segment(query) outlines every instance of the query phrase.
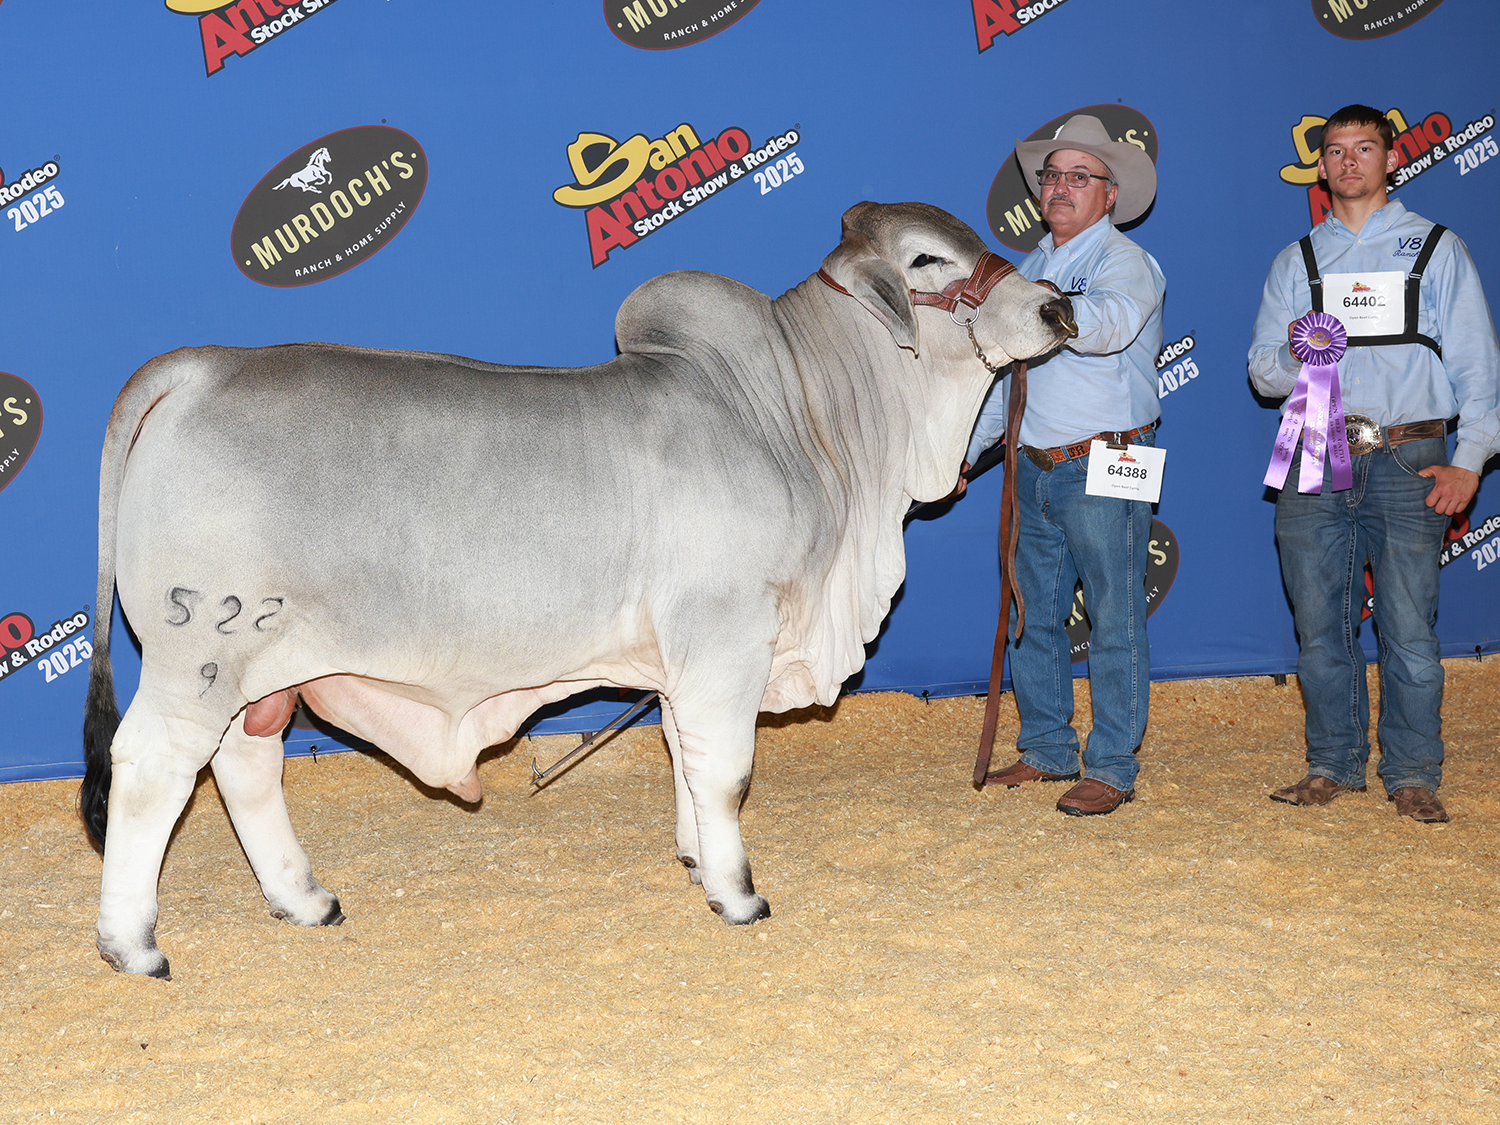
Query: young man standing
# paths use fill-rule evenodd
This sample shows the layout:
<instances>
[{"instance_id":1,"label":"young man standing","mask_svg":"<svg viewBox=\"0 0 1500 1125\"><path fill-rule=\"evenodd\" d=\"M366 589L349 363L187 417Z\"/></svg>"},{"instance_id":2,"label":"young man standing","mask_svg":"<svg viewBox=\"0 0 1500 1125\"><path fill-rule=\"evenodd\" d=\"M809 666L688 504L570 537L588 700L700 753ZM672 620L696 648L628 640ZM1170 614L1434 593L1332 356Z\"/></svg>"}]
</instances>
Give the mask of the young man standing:
<instances>
[{"instance_id":1,"label":"young man standing","mask_svg":"<svg viewBox=\"0 0 1500 1125\"><path fill-rule=\"evenodd\" d=\"M1270 795L1272 800L1303 806L1324 806L1341 792L1366 790L1369 712L1364 657L1357 639L1366 557L1374 573L1374 617L1379 645L1381 777L1398 814L1426 823L1449 820L1438 794L1443 756L1439 716L1444 680L1435 628L1439 591L1439 558L1449 517L1468 507L1485 461L1500 448L1500 349L1475 265L1459 238L1388 199L1387 180L1399 163L1387 117L1369 106L1351 105L1336 112L1324 126L1318 167L1332 198L1332 215L1277 256L1266 283L1248 361L1252 384L1265 395L1288 395L1296 386L1301 366L1288 347L1292 324L1311 310L1327 312L1345 322L1349 347L1338 364L1338 384L1347 418L1353 487L1334 491L1330 458L1319 493L1299 491L1300 452L1294 457L1275 509L1276 540L1300 644L1298 674L1307 707L1307 777ZM1446 425L1458 417L1456 454L1447 458Z\"/></svg>"},{"instance_id":2,"label":"young man standing","mask_svg":"<svg viewBox=\"0 0 1500 1125\"><path fill-rule=\"evenodd\" d=\"M1154 445L1159 406L1155 361L1161 346L1165 280L1155 260L1112 225L1137 218L1151 206L1156 190L1155 166L1142 148L1112 140L1098 118L1075 114L1052 139L1016 143L1017 160L1036 191L1049 232L1018 268L1028 280L1049 280L1071 297L1079 334L1060 351L1031 362L1028 398L1021 425L1017 480L1019 523L1014 581L1027 606L1026 625L1010 650L1012 679L1021 721L1018 762L988 775L985 784L1015 787L1029 782L1079 779L1079 736L1073 727L1072 646L1065 627L1079 578L1091 622L1089 662L1094 722L1082 755L1083 778L1057 801L1059 811L1072 816L1107 814L1133 798L1138 748L1147 722L1150 672L1144 582L1152 514L1149 502L1086 493L1090 443L1096 437L1112 443ZM966 457L970 464L1005 432L1009 375L993 389L977 423Z\"/></svg>"}]
</instances>

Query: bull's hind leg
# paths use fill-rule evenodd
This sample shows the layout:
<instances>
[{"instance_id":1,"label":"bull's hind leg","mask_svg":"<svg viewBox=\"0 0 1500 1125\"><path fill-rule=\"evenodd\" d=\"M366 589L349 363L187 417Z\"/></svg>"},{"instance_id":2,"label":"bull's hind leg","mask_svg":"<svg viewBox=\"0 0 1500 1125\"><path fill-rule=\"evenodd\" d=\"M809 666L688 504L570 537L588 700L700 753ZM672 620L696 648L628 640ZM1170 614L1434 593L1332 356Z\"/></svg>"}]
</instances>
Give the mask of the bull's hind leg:
<instances>
[{"instance_id":1,"label":"bull's hind leg","mask_svg":"<svg viewBox=\"0 0 1500 1125\"><path fill-rule=\"evenodd\" d=\"M157 947L154 934L158 910L157 885L169 836L194 788L197 774L212 754L221 732L200 720L188 719L162 706L143 679L142 687L120 724L111 747L112 774L108 806L97 942L101 956L118 970L168 978L169 963Z\"/></svg>"},{"instance_id":2,"label":"bull's hind leg","mask_svg":"<svg viewBox=\"0 0 1500 1125\"><path fill-rule=\"evenodd\" d=\"M726 699L720 692L705 696L684 689L662 704L664 716L670 710L676 745L672 746L675 776L680 773L678 827L681 834L685 823L696 824L696 869L709 906L729 924L746 924L771 916L768 901L755 891L750 865L743 846L739 822L740 807L749 784L754 754L755 721L760 696L757 691ZM679 836L679 854L693 853ZM690 814L681 809L685 789L690 805Z\"/></svg>"},{"instance_id":3,"label":"bull's hind leg","mask_svg":"<svg viewBox=\"0 0 1500 1125\"><path fill-rule=\"evenodd\" d=\"M279 730L260 738L245 733L243 712L232 724L212 762L214 776L242 846L255 873L273 916L308 926L342 924L344 917L337 897L323 888L313 875L310 861L298 842L288 816L282 785L284 752Z\"/></svg>"}]
</instances>

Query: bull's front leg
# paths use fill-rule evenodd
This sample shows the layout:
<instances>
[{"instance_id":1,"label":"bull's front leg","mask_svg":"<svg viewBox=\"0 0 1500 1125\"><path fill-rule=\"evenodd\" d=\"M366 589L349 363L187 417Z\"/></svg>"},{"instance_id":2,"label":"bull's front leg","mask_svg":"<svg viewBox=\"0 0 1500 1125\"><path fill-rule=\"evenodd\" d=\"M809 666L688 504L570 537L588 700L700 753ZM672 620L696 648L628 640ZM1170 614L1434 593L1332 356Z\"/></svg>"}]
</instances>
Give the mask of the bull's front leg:
<instances>
[{"instance_id":1,"label":"bull's front leg","mask_svg":"<svg viewBox=\"0 0 1500 1125\"><path fill-rule=\"evenodd\" d=\"M212 762L215 779L243 848L274 916L305 926L337 925L345 921L337 897L323 888L313 874L310 861L297 840L287 812L282 784L284 752L279 730L258 738L245 733L246 714L236 718Z\"/></svg>"},{"instance_id":2,"label":"bull's front leg","mask_svg":"<svg viewBox=\"0 0 1500 1125\"><path fill-rule=\"evenodd\" d=\"M671 707L663 700L660 708L662 728L670 753L674 785L676 822L675 835L677 857L686 869L693 884L702 885L702 873L699 861L698 826L691 791L686 782L682 763L683 757Z\"/></svg>"},{"instance_id":3,"label":"bull's front leg","mask_svg":"<svg viewBox=\"0 0 1500 1125\"><path fill-rule=\"evenodd\" d=\"M751 870L741 837L739 813L750 779L754 754L755 721L760 693L732 699L695 698L692 692L680 692L663 701L663 723L673 758L678 804L678 854L703 888L709 907L729 924L746 924L771 916L768 901L755 891ZM695 829L696 846L683 838L684 829Z\"/></svg>"},{"instance_id":4,"label":"bull's front leg","mask_svg":"<svg viewBox=\"0 0 1500 1125\"><path fill-rule=\"evenodd\" d=\"M217 735L211 730L164 716L154 705L148 690L142 689L124 716L111 745L111 780L96 944L102 957L117 970L168 979L169 963L157 946L154 934L158 911L157 888L165 850L173 828L193 790L198 772L212 754Z\"/></svg>"}]
</instances>

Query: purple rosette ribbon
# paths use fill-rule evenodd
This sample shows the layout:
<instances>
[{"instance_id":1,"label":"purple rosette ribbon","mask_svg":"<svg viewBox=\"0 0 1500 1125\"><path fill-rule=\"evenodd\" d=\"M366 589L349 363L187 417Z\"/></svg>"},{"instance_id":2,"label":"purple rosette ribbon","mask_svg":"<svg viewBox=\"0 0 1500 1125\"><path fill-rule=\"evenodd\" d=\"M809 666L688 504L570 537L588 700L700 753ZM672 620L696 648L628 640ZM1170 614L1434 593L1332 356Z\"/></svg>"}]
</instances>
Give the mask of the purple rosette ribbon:
<instances>
[{"instance_id":1,"label":"purple rosette ribbon","mask_svg":"<svg viewBox=\"0 0 1500 1125\"><path fill-rule=\"evenodd\" d=\"M1321 493L1325 453L1331 465L1331 483L1333 492L1352 487L1352 469L1336 363L1347 351L1347 333L1338 318L1324 312L1310 312L1294 324L1291 334L1291 352L1303 364L1295 388L1288 399L1264 483L1279 490L1284 485L1300 433L1303 449L1298 486L1299 493Z\"/></svg>"}]
</instances>

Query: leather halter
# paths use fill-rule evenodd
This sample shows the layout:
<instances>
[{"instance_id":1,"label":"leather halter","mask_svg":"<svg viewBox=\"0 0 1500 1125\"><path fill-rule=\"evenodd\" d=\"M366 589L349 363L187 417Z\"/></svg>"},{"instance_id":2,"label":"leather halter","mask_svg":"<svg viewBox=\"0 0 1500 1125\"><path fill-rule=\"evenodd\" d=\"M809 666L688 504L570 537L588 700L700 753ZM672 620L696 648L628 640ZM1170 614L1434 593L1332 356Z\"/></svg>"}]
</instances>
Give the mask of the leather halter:
<instances>
[{"instance_id":1,"label":"leather halter","mask_svg":"<svg viewBox=\"0 0 1500 1125\"><path fill-rule=\"evenodd\" d=\"M1001 279L1017 271L1012 263L987 250L981 254L971 275L966 279L952 282L940 292L909 290L913 304L938 308L949 312L954 322L966 329L976 356L991 374L997 374L1001 366L989 362L974 333L973 326L979 314L979 307ZM817 274L827 285L846 296L850 293L821 267Z\"/></svg>"},{"instance_id":2,"label":"leather halter","mask_svg":"<svg viewBox=\"0 0 1500 1125\"><path fill-rule=\"evenodd\" d=\"M1017 269L1013 264L990 251L984 251L968 279L952 282L940 292L909 290L914 305L934 306L949 312L956 323L968 327L977 318L979 305L985 300L997 282ZM820 268L817 275L825 284L845 295L852 295L824 269Z\"/></svg>"},{"instance_id":3,"label":"leather halter","mask_svg":"<svg viewBox=\"0 0 1500 1125\"><path fill-rule=\"evenodd\" d=\"M989 251L985 251L980 257L970 277L963 281L952 282L939 293L911 291L913 304L932 306L948 311L955 323L967 327L977 319L980 304L986 299L996 283L1017 269L1013 264Z\"/></svg>"}]
</instances>

